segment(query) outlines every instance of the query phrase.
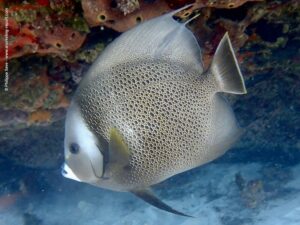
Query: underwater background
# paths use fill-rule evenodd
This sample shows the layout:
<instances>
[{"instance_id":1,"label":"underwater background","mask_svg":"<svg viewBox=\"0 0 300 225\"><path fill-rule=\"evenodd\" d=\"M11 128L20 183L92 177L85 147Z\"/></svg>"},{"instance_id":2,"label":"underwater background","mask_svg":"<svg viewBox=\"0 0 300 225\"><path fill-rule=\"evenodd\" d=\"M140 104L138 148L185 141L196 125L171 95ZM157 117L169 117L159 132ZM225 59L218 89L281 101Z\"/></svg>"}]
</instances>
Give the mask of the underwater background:
<instances>
[{"instance_id":1,"label":"underwater background","mask_svg":"<svg viewBox=\"0 0 300 225\"><path fill-rule=\"evenodd\" d=\"M172 225L300 225L300 3L296 0L257 1L253 0L232 0L224 1L202 0L54 0L6 1L0 0L0 70L0 225L152 225L157 224ZM129 193L113 192L63 178L61 172L63 156L64 122L66 110L80 80L97 56L117 36L139 23L194 2L194 7L177 16L183 20L196 10L201 15L188 26L197 38L202 49L204 63L207 69L218 44L224 33L228 31L245 79L248 94L241 96L226 95L232 105L240 125L246 130L243 136L224 156L203 166L175 176L155 186L154 190L161 199L178 210L194 216L190 218L173 215L150 206ZM5 57L6 43L9 54ZM4 41L7 36L8 44Z\"/></svg>"}]
</instances>

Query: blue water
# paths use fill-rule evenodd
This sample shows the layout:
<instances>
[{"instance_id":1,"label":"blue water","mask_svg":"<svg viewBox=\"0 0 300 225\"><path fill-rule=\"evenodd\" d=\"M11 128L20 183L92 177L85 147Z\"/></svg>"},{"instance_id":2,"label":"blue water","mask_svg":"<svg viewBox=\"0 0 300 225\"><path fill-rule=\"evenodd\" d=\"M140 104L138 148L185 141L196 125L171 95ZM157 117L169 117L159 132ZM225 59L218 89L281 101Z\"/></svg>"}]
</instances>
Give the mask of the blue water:
<instances>
[{"instance_id":1,"label":"blue water","mask_svg":"<svg viewBox=\"0 0 300 225\"><path fill-rule=\"evenodd\" d=\"M244 152L234 148L230 154L204 166L176 176L160 184L155 186L154 190L164 201L181 211L195 216L195 218L189 218L173 215L150 206L129 193L120 193L108 191L63 178L59 169L55 170L30 169L13 165L2 159L0 178L1 185L0 214L0 225L93 225L116 224L132 225L151 224L218 225L262 224L267 225L281 224L300 225L300 164L293 165L261 162L230 162L231 155L237 157Z\"/></svg>"}]
</instances>

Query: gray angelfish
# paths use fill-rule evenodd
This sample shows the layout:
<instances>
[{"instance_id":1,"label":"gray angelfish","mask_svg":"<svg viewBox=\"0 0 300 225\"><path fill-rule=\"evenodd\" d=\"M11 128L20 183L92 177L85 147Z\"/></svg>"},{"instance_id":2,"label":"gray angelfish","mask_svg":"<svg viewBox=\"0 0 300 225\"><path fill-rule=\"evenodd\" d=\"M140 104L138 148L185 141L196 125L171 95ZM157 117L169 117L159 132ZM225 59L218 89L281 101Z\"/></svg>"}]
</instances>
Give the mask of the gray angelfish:
<instances>
[{"instance_id":1,"label":"gray angelfish","mask_svg":"<svg viewBox=\"0 0 300 225\"><path fill-rule=\"evenodd\" d=\"M243 78L227 33L223 37L215 53L210 67L207 71L203 71L200 48L193 34L186 27L173 19L173 12L154 19L147 21L124 33L107 47L93 65L81 83L72 101L67 114L65 132L65 163L63 171L63 176L110 190L131 192L158 208L180 215L187 215L177 211L161 201L150 191L149 187L177 174L199 166L211 161L224 154L240 136L240 131L231 108L218 93L246 94Z\"/></svg>"}]
</instances>

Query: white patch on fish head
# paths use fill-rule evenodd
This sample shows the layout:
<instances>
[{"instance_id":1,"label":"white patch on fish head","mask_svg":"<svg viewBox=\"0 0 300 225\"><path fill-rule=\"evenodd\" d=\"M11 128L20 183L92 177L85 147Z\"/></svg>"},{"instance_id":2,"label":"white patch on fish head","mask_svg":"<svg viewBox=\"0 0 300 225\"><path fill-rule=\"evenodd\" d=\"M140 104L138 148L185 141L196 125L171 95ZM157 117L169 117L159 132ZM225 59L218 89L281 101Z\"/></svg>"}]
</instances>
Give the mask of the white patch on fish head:
<instances>
[{"instance_id":1,"label":"white patch on fish head","mask_svg":"<svg viewBox=\"0 0 300 225\"><path fill-rule=\"evenodd\" d=\"M62 169L62 175L67 178L73 179L81 182L94 183L98 181L103 174L103 156L98 146L98 142L97 138L90 130L84 120L82 116L79 108L75 102L72 102L68 111L66 119L65 128L64 152L65 156L65 163Z\"/></svg>"}]
</instances>

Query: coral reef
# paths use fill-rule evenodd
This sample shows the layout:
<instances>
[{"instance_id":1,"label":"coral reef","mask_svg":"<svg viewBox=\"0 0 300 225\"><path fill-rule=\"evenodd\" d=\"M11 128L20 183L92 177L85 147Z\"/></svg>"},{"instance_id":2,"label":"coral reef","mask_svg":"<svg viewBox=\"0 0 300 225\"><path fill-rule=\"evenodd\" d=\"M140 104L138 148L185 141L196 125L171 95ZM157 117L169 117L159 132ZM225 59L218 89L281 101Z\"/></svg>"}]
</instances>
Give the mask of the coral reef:
<instances>
[{"instance_id":1,"label":"coral reef","mask_svg":"<svg viewBox=\"0 0 300 225\"><path fill-rule=\"evenodd\" d=\"M168 12L175 8L183 6L187 4L194 3L192 7L188 10L181 14L186 16L190 14L193 10L203 8L235 8L240 6L247 2L254 1L258 0L242 0L220 1L209 0L185 1L169 1L159 0L148 2L150 1L142 0L139 1L135 0L118 0L114 1L108 0L82 0L82 5L84 12L84 16L86 20L90 26L103 26L111 28L118 31L123 32L131 28L142 21L150 19L158 16Z\"/></svg>"},{"instance_id":2,"label":"coral reef","mask_svg":"<svg viewBox=\"0 0 300 225\"><path fill-rule=\"evenodd\" d=\"M82 18L74 12L75 6L74 2L70 0L66 0L62 1L58 0L44 1L40 0L33 3L21 2L16 4L9 2L7 4L8 16L7 21L9 27L5 28L6 20L0 20L0 38L4 40L5 30L8 29L8 59L21 57L28 54L53 55L57 55L64 58L79 48L83 43L86 37L85 33L89 31L88 27L83 18ZM4 67L5 57L5 41L0 41L0 69ZM2 4L0 7L0 12L3 16L5 14L5 10Z\"/></svg>"},{"instance_id":3,"label":"coral reef","mask_svg":"<svg viewBox=\"0 0 300 225\"><path fill-rule=\"evenodd\" d=\"M300 109L300 91L297 87L300 85L299 56L299 33L300 29L299 25L300 19L299 3L295 1L289 1L284 4L284 7L275 4L269 13L265 14L263 18L249 26L248 30L250 37L246 44L241 49L241 55L249 55L243 58L243 67L249 78L247 83L248 89L248 95L242 97L236 104L236 110L239 115L248 115L246 116L239 116L239 120L245 128L245 134L237 147L243 149L245 157L251 160L258 158L283 162L288 160L295 163L297 158L300 154L299 149L297 146L298 141L300 120L298 112ZM251 152L259 149L265 149L255 156ZM241 101L246 101L248 105L243 105ZM262 9L264 5L259 5Z\"/></svg>"},{"instance_id":4,"label":"coral reef","mask_svg":"<svg viewBox=\"0 0 300 225\"><path fill-rule=\"evenodd\" d=\"M139 6L139 1L137 0L117 0L116 3L117 1L117 6L124 14L125 15L126 15L133 12L138 9L139 9L140 5Z\"/></svg>"},{"instance_id":5,"label":"coral reef","mask_svg":"<svg viewBox=\"0 0 300 225\"><path fill-rule=\"evenodd\" d=\"M61 118L57 117L52 119L51 113L60 111L68 106L69 101L65 95L65 87L63 84L56 81L48 74L45 68L33 65L34 69L30 71L25 68L19 68L15 73L11 74L11 77L9 85L10 88L8 92L0 91L0 96L1 100L0 105L0 127L7 126L10 120L9 117L1 116L7 114L13 115L12 112L15 111L18 122L14 125L20 124L21 122L30 124L48 122L57 120Z\"/></svg>"},{"instance_id":6,"label":"coral reef","mask_svg":"<svg viewBox=\"0 0 300 225\"><path fill-rule=\"evenodd\" d=\"M119 2L135 2L133 1L123 1L99 0L82 0L82 6L84 13L84 17L90 26L103 26L108 27L120 32L123 32L131 28L142 21L144 21L162 14L165 12L170 11L170 9L165 1L161 0L154 1L153 3L148 3L145 1L139 1L139 8L132 11L132 7L126 8L121 6L124 5ZM126 12L133 11L129 14Z\"/></svg>"}]
</instances>

